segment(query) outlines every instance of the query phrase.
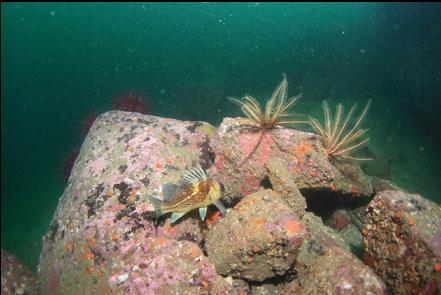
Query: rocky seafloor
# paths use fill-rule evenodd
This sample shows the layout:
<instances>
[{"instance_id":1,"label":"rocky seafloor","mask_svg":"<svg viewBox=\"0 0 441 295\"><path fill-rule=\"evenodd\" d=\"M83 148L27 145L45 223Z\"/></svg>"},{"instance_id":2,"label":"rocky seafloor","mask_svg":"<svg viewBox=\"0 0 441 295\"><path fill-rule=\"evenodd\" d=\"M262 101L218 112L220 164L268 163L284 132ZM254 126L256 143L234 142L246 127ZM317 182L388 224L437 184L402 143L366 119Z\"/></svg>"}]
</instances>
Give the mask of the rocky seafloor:
<instances>
[{"instance_id":1,"label":"rocky seafloor","mask_svg":"<svg viewBox=\"0 0 441 295\"><path fill-rule=\"evenodd\" d=\"M41 294L441 294L441 211L440 206L415 194L408 193L386 180L365 175L356 163L331 162L325 152L318 135L287 128L276 128L265 134L257 150L244 162L258 140L258 133L246 127L247 119L226 117L218 129L205 122L190 122L112 110L98 117L86 138L43 242L38 274L38 287ZM214 206L210 207L206 222L201 222L196 210L173 225L167 216L160 218L156 227L153 209L146 196L150 194L161 195L162 183L178 181L187 170L198 165L205 169L208 175L224 185L223 201L229 207L225 216L220 215ZM2 262L2 294L15 294L3 292L3 266Z\"/></svg>"}]
</instances>

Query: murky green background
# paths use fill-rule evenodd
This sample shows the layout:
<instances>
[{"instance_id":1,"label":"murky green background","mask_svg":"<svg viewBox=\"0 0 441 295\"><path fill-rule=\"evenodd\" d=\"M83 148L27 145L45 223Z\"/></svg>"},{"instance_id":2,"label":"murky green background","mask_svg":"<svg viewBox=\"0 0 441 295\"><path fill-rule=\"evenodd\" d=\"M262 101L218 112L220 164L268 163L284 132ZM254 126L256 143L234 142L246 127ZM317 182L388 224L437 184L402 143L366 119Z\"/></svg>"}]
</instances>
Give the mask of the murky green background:
<instances>
[{"instance_id":1,"label":"murky green background","mask_svg":"<svg viewBox=\"0 0 441 295\"><path fill-rule=\"evenodd\" d=\"M263 102L286 72L289 81L291 94L303 93L304 97L296 108L297 112L322 117L321 101L326 98L332 104L341 101L348 107L355 102L362 104L372 98L373 104L365 123L370 129L371 141L369 148L379 161L368 169L413 192L418 192L427 198L441 202L441 118L441 6L437 4L285 4L269 3L123 4L111 3L103 4L63 3L39 4L1 3L1 247L15 254L28 265L36 269L41 243L64 187L62 167L66 156L82 143L81 126L88 114L98 114L110 109L115 96L134 89L143 94L152 114L190 120L206 120L215 125L220 123L223 117L241 114L224 97L241 96L247 93L257 97Z\"/></svg>"}]
</instances>

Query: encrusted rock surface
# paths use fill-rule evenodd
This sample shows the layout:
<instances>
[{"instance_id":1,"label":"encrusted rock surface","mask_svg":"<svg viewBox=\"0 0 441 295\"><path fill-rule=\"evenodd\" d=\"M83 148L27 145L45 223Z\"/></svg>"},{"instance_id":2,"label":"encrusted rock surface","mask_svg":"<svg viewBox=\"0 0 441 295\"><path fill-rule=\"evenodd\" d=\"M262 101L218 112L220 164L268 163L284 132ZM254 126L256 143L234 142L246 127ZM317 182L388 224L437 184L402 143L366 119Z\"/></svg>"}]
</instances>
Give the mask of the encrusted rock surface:
<instances>
[{"instance_id":1,"label":"encrusted rock surface","mask_svg":"<svg viewBox=\"0 0 441 295\"><path fill-rule=\"evenodd\" d=\"M259 139L255 129L247 127L249 120L226 118L218 130L205 122L189 122L125 112L112 111L98 117L87 136L43 242L38 274L41 294L67 294L74 290L81 294L240 294L318 294L323 291L335 294L383 294L386 288L376 274L348 251L359 245L359 229L363 227L365 202L372 193L371 179L375 190L392 186L386 181L366 177L357 165L338 162L330 163L317 135L286 128L276 128L265 134L258 149L245 161ZM386 279L391 291L401 293L400 283L413 292L435 292L440 289L441 215L436 205L417 196L399 192L381 192L372 202L368 210L364 230L367 263ZM211 205L205 223L201 222L196 210L172 225L168 215L160 218L157 226L147 194L154 194L162 198L161 188L164 183L177 181L185 172L199 164L224 185L226 201L231 201L225 217ZM325 207L333 202L333 197L351 204L346 211L336 212L328 221L336 230L325 225L321 218L307 211ZM337 207L332 206L324 216L329 217ZM2 251L2 288L3 284L3 255ZM403 263L403 255L410 258Z\"/></svg>"},{"instance_id":2,"label":"encrusted rock surface","mask_svg":"<svg viewBox=\"0 0 441 295\"><path fill-rule=\"evenodd\" d=\"M401 191L382 191L372 200L366 212L366 224L363 230L365 254L365 263L370 266L384 279L391 291L395 294L439 294L441 290L441 210L440 206L416 194L412 194Z\"/></svg>"},{"instance_id":3,"label":"encrusted rock surface","mask_svg":"<svg viewBox=\"0 0 441 295\"><path fill-rule=\"evenodd\" d=\"M233 209L229 211L225 218L219 219L212 224L208 233L205 245L209 258L215 265L218 273L252 281L262 281L271 277L284 275L288 271L295 260L297 252L307 234L305 225L300 222L298 217L280 195L271 190L265 190L245 196Z\"/></svg>"},{"instance_id":4,"label":"encrusted rock surface","mask_svg":"<svg viewBox=\"0 0 441 295\"><path fill-rule=\"evenodd\" d=\"M270 183L273 190L277 192L285 199L286 203L292 207L293 212L295 212L299 217L303 216L307 207L306 200L300 192L298 188L293 175L289 172L283 159L276 157L272 157L264 164L267 170L269 175L268 179Z\"/></svg>"},{"instance_id":5,"label":"encrusted rock surface","mask_svg":"<svg viewBox=\"0 0 441 295\"><path fill-rule=\"evenodd\" d=\"M249 120L241 118L225 118L217 131L215 136L210 145L215 155L215 167L212 174L219 174L218 178L226 186L225 199L230 200L242 195L246 195L256 191L265 179L271 176L266 168L265 163L273 157L283 158L285 168L292 176L298 188L303 189L336 191L354 196L368 196L372 194L372 188L368 180L357 165L351 164L341 164L338 168L332 164L326 154L318 135L287 128L276 128L265 133L257 149L252 153L253 149L259 141L260 134L256 128L246 127L251 124Z\"/></svg>"},{"instance_id":6,"label":"encrusted rock surface","mask_svg":"<svg viewBox=\"0 0 441 295\"><path fill-rule=\"evenodd\" d=\"M375 273L375 272L365 265L357 258L349 252L342 248L338 247L330 247L323 251L322 255L316 257L309 271L306 276L298 280L292 282L285 287L285 294L377 294L388 294L384 283Z\"/></svg>"},{"instance_id":7,"label":"encrusted rock surface","mask_svg":"<svg viewBox=\"0 0 441 295\"><path fill-rule=\"evenodd\" d=\"M2 249L1 252L1 294L4 295L31 295L38 294L38 280L36 274L35 274L18 260L15 256Z\"/></svg>"},{"instance_id":8,"label":"encrusted rock surface","mask_svg":"<svg viewBox=\"0 0 441 295\"><path fill-rule=\"evenodd\" d=\"M161 238L147 238L141 245L141 246L131 250L124 259L124 263L117 263L113 264L111 269L112 275L108 278L108 282L111 289L121 289L127 294L172 294L172 291L179 291L179 294L198 294L214 292L222 293L226 293L235 291L232 282L228 282L223 278L216 274L215 268L204 255L198 245L187 241L177 241L173 239Z\"/></svg>"},{"instance_id":9,"label":"encrusted rock surface","mask_svg":"<svg viewBox=\"0 0 441 295\"><path fill-rule=\"evenodd\" d=\"M212 158L208 142L215 130L210 124L199 122L189 122L125 112L111 111L98 117L86 138L74 167L67 186L60 201L48 231L43 240L43 249L40 257L39 274L42 293L53 292L65 293L75 288L84 294L98 293L103 294L124 292L142 287L151 274L147 272L134 272L134 267L143 268L131 262L140 260L145 253L140 250L150 246L145 244L153 238L185 240L197 243L202 243L201 222L190 215L172 227L170 221L160 222L160 226L155 228L152 216L152 207L145 195L150 194L161 196L160 190L163 183L177 181L187 169L194 167L198 163L206 168L211 164ZM179 259L172 253L158 251L158 255L171 255L177 264ZM192 288L200 288L189 281L185 281ZM173 245L189 245L186 243L179 243L169 242ZM131 282L130 289L122 281ZM112 281L117 275L117 282ZM215 276L216 280L223 279ZM132 274L137 276L136 281Z\"/></svg>"}]
</instances>

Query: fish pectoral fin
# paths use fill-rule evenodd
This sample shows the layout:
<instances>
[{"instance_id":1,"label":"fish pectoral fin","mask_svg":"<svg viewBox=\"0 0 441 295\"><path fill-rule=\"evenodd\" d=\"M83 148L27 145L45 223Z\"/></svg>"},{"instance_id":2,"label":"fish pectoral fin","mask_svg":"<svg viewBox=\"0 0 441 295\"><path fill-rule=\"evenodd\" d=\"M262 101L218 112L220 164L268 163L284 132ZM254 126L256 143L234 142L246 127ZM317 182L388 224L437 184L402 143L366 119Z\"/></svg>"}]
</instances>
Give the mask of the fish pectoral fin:
<instances>
[{"instance_id":1,"label":"fish pectoral fin","mask_svg":"<svg viewBox=\"0 0 441 295\"><path fill-rule=\"evenodd\" d=\"M204 221L207 211L207 207L202 207L204 208L199 208L199 213L202 221Z\"/></svg>"},{"instance_id":2,"label":"fish pectoral fin","mask_svg":"<svg viewBox=\"0 0 441 295\"><path fill-rule=\"evenodd\" d=\"M212 203L219 209L219 210L223 216L225 215L227 210L223 203L219 200L216 201Z\"/></svg>"},{"instance_id":3,"label":"fish pectoral fin","mask_svg":"<svg viewBox=\"0 0 441 295\"><path fill-rule=\"evenodd\" d=\"M187 213L183 213L173 212L171 216L172 223L174 223L179 219Z\"/></svg>"},{"instance_id":4,"label":"fish pectoral fin","mask_svg":"<svg viewBox=\"0 0 441 295\"><path fill-rule=\"evenodd\" d=\"M160 199L156 196L152 195L148 195L147 197L148 199L151 203L155 212L157 218L161 216L163 214L162 211L162 203Z\"/></svg>"},{"instance_id":5,"label":"fish pectoral fin","mask_svg":"<svg viewBox=\"0 0 441 295\"><path fill-rule=\"evenodd\" d=\"M162 193L165 201L168 202L172 200L180 191L180 187L178 185L171 183L166 183L162 185Z\"/></svg>"}]
</instances>

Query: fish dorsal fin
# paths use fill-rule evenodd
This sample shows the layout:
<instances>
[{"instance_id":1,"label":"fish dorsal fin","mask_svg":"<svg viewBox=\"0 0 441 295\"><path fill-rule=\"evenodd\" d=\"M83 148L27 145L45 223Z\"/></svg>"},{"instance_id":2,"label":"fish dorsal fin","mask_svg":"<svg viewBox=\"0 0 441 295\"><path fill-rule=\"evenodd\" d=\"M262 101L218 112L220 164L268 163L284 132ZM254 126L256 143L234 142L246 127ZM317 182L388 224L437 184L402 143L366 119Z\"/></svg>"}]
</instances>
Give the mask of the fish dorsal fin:
<instances>
[{"instance_id":1,"label":"fish dorsal fin","mask_svg":"<svg viewBox=\"0 0 441 295\"><path fill-rule=\"evenodd\" d=\"M164 201L168 202L172 200L180 191L180 186L172 183L166 183L162 185L162 192L164 200Z\"/></svg>"},{"instance_id":2,"label":"fish dorsal fin","mask_svg":"<svg viewBox=\"0 0 441 295\"><path fill-rule=\"evenodd\" d=\"M187 172L182 178L179 182L179 184L183 187L191 186L193 184L200 181L207 180L207 177L205 173L200 166L197 167Z\"/></svg>"}]
</instances>

